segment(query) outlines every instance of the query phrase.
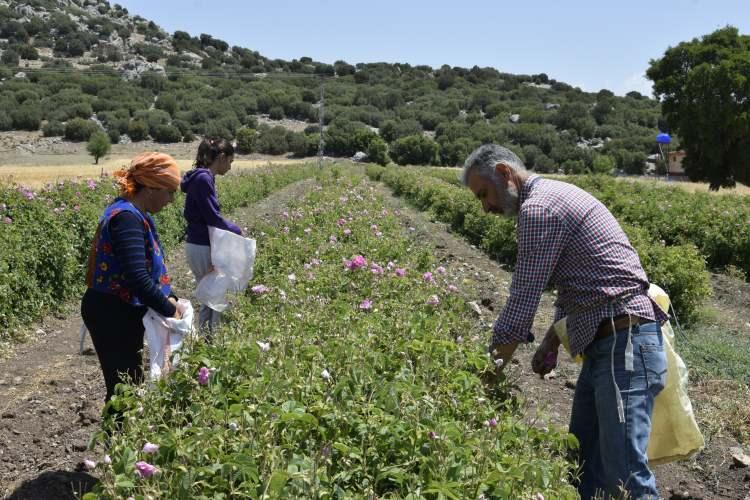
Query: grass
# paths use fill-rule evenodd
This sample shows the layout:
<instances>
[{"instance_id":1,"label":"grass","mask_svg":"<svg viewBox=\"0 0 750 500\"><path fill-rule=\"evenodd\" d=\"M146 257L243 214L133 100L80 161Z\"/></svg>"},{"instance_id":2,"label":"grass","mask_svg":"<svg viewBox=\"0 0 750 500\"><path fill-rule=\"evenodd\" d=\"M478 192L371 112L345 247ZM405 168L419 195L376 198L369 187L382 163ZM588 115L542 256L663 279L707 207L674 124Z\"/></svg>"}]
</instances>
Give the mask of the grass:
<instances>
[{"instance_id":1,"label":"grass","mask_svg":"<svg viewBox=\"0 0 750 500\"><path fill-rule=\"evenodd\" d=\"M728 326L726 321L722 321L718 309L706 308L701 313L700 319L685 332L687 338L679 336L676 341L678 351L690 370L690 396L695 408L700 427L709 439L715 436L730 435L741 443L750 443L750 407L746 404L750 399L750 335L746 332L738 331L736 327Z\"/></svg>"}]
</instances>

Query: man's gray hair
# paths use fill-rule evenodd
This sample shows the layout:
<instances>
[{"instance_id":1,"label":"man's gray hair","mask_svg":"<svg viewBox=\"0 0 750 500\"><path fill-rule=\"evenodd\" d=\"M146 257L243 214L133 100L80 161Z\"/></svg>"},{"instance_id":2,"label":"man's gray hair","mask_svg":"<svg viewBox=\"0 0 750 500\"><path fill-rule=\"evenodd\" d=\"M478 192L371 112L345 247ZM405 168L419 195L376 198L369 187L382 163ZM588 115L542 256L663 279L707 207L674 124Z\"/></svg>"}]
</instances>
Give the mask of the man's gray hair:
<instances>
[{"instance_id":1,"label":"man's gray hair","mask_svg":"<svg viewBox=\"0 0 750 500\"><path fill-rule=\"evenodd\" d=\"M502 163L508 166L517 173L522 174L527 174L525 166L515 153L504 147L494 144L485 144L473 151L470 156L466 159L461 176L461 180L464 185L468 186L469 176L473 171L489 179L497 180L497 176L495 171L495 167L498 163Z\"/></svg>"}]
</instances>

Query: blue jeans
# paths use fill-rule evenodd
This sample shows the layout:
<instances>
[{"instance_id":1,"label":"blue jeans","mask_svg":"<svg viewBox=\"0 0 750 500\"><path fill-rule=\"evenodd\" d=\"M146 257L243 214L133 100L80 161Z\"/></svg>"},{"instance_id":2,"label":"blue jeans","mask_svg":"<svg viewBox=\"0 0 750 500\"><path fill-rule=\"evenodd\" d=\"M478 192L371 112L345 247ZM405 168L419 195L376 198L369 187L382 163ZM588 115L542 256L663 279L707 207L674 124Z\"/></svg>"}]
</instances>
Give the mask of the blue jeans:
<instances>
[{"instance_id":1,"label":"blue jeans","mask_svg":"<svg viewBox=\"0 0 750 500\"><path fill-rule=\"evenodd\" d=\"M617 331L616 335L593 341L586 349L584 362L576 387L569 431L576 436L580 444L581 481L578 488L582 499L611 495L618 499L624 489L634 499L659 498L655 478L648 466L646 451L651 429L651 418L654 400L666 383L667 363L659 324L655 322L632 326L633 371L625 371L625 354L628 335L628 329ZM620 422L612 372L613 366L624 409L624 423ZM612 363L612 349L614 343L614 363Z\"/></svg>"}]
</instances>

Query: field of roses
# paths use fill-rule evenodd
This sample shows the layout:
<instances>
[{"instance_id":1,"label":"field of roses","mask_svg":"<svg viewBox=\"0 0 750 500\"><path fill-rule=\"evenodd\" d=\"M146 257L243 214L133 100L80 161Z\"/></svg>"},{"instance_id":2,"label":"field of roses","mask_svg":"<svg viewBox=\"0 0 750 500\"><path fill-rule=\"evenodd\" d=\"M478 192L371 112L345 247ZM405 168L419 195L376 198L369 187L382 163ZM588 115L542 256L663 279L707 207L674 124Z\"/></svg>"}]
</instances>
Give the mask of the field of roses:
<instances>
[{"instance_id":1,"label":"field of roses","mask_svg":"<svg viewBox=\"0 0 750 500\"><path fill-rule=\"evenodd\" d=\"M452 230L462 235L497 261L509 265L514 265L517 246L514 220L483 213L481 205L468 188L460 186L455 169L388 168L377 166L367 166L367 173L373 180L381 180L393 190L396 195L406 197L420 209L431 211L437 220L449 224ZM695 316L702 301L711 292L704 258L693 243L681 240L660 241L655 233L646 226L632 225L630 219L621 215L619 207L610 207L638 252L649 279L667 291L680 318L689 322ZM586 177L578 177L575 181L584 184ZM625 190L630 184L619 183ZM637 203L638 198L625 197Z\"/></svg>"},{"instance_id":2,"label":"field of roses","mask_svg":"<svg viewBox=\"0 0 750 500\"><path fill-rule=\"evenodd\" d=\"M304 200L255 228L258 248L254 280L227 317L211 344L198 341L189 346L176 370L149 390L124 387L111 403L126 414L121 429L108 438L102 432L103 453L86 461L102 480L90 498L281 498L577 498L569 479L574 466L565 458L576 440L558 431L528 427L504 384L497 381L486 353L486 331L477 324L462 296L468 286L435 260L432 249L411 239L399 212L388 208L361 175L335 167Z\"/></svg>"},{"instance_id":3,"label":"field of roses","mask_svg":"<svg viewBox=\"0 0 750 500\"><path fill-rule=\"evenodd\" d=\"M714 195L706 193L690 193L675 186L623 181L609 176L565 176L565 181L574 184L591 193L606 205L621 222L641 228L652 238L668 246L683 244L694 244L706 259L709 267L716 270L723 270L730 266L737 268L750 278L750 196ZM456 185L460 184L456 169L430 168L429 174Z\"/></svg>"},{"instance_id":4,"label":"field of roses","mask_svg":"<svg viewBox=\"0 0 750 500\"><path fill-rule=\"evenodd\" d=\"M67 181L49 185L38 191L15 185L0 185L0 298L0 342L18 337L18 327L59 309L65 303L81 295L84 289L85 268L90 242L93 237L98 219L106 205L114 199L116 191L110 178ZM282 166L228 176L219 180L223 210L229 211L238 206L249 204L290 183L314 175L316 167L309 165L304 167ZM162 243L167 252L177 244L184 232L184 220L182 216L183 198L178 194L175 202L155 217Z\"/></svg>"}]
</instances>

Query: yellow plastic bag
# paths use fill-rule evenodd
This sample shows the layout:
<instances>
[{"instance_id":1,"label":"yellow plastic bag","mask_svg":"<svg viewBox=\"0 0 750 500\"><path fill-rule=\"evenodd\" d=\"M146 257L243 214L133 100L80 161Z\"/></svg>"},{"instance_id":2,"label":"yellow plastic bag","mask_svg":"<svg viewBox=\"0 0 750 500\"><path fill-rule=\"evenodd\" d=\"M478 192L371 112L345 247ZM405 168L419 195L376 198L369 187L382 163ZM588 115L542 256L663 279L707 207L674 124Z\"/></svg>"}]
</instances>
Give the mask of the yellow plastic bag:
<instances>
[{"instance_id":1,"label":"yellow plastic bag","mask_svg":"<svg viewBox=\"0 0 750 500\"><path fill-rule=\"evenodd\" d=\"M667 359L667 379L665 387L655 399L652 417L652 428L647 450L650 465L658 465L688 458L702 449L705 444L704 439L696 422L687 390L688 382L688 373L686 365L674 349L675 339L674 332L668 320L661 327L664 343L664 349ZM648 293L664 312L668 313L671 301L665 291L656 285L651 284ZM561 318L553 327L564 348L570 354L569 340L567 335L565 318ZM580 354L572 358L575 362L582 363L584 357Z\"/></svg>"},{"instance_id":2,"label":"yellow plastic bag","mask_svg":"<svg viewBox=\"0 0 750 500\"><path fill-rule=\"evenodd\" d=\"M688 371L686 365L674 349L675 337L671 324L667 321L662 326L665 353L667 357L667 381L665 387L655 399L652 417L652 428L647 453L650 463L656 465L689 458L703 448L705 444L704 439L697 424L687 390L688 384ZM668 295L658 286L651 284L649 294L665 313L669 313L670 301Z\"/></svg>"}]
</instances>

